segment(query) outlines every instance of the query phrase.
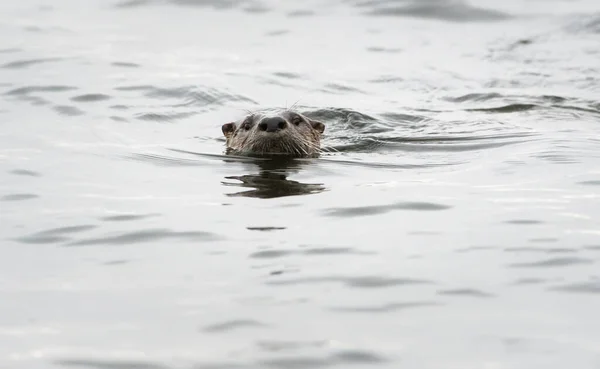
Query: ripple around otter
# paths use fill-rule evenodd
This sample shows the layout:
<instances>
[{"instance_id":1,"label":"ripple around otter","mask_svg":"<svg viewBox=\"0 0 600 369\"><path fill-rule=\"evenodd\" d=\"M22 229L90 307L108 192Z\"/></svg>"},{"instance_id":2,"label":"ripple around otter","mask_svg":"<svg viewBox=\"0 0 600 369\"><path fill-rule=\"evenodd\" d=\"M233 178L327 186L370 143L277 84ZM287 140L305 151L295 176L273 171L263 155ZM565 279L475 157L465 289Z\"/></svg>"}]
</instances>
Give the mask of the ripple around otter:
<instances>
[{"instance_id":1,"label":"ripple around otter","mask_svg":"<svg viewBox=\"0 0 600 369\"><path fill-rule=\"evenodd\" d=\"M437 211L450 209L452 207L446 205L424 202L399 202L392 205L367 206L359 207L335 208L327 209L321 212L326 216L339 217L373 216L396 210L427 211Z\"/></svg>"},{"instance_id":2,"label":"ripple around otter","mask_svg":"<svg viewBox=\"0 0 600 369\"><path fill-rule=\"evenodd\" d=\"M456 152L479 151L496 148L500 148L505 146L528 142L524 140L519 140L499 142L477 143L460 143L450 142L446 143L438 140L437 144L429 144L421 142L416 142L410 139L405 142L400 142L396 139L389 140L384 138L364 138L361 143L350 146L339 147L339 146L334 147L336 151L351 152L368 151L373 152L390 149L407 152L420 152L424 151L439 152Z\"/></svg>"}]
</instances>

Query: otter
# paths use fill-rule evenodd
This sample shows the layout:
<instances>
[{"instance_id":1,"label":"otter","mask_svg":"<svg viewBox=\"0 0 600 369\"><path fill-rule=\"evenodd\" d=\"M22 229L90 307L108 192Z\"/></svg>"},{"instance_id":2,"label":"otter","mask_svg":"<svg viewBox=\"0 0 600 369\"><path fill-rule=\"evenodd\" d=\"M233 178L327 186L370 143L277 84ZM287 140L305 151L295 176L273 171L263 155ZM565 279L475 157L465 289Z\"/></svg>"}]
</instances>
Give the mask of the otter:
<instances>
[{"instance_id":1,"label":"otter","mask_svg":"<svg viewBox=\"0 0 600 369\"><path fill-rule=\"evenodd\" d=\"M267 110L260 112L251 113L237 122L232 122L222 125L222 131L226 139L227 150L242 154L257 155L283 155L293 157L315 157L321 152L320 140L326 126L321 122L313 120L295 111L287 110Z\"/></svg>"}]
</instances>

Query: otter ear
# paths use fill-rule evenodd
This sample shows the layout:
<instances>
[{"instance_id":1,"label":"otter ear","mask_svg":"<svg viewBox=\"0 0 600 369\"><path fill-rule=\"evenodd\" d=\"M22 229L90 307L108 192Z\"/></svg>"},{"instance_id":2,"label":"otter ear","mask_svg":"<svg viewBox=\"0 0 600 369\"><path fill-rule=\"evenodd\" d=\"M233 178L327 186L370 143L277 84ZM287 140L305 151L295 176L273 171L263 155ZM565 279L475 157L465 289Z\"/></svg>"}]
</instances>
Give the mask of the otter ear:
<instances>
[{"instance_id":1,"label":"otter ear","mask_svg":"<svg viewBox=\"0 0 600 369\"><path fill-rule=\"evenodd\" d=\"M323 133L325 129L325 125L323 123L318 121L310 120L310 123L313 129L314 129L320 133Z\"/></svg>"},{"instance_id":2,"label":"otter ear","mask_svg":"<svg viewBox=\"0 0 600 369\"><path fill-rule=\"evenodd\" d=\"M232 123L227 123L223 125L222 126L222 131L225 137L228 137L235 131L236 127L235 123L231 122Z\"/></svg>"}]
</instances>

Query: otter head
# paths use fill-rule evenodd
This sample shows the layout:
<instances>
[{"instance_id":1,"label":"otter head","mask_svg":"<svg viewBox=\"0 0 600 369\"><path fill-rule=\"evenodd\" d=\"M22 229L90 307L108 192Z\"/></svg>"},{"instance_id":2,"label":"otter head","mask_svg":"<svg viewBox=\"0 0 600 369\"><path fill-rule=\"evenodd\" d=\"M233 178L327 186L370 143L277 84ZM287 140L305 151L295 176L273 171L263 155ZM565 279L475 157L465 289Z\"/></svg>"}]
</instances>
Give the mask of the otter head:
<instances>
[{"instance_id":1,"label":"otter head","mask_svg":"<svg viewBox=\"0 0 600 369\"><path fill-rule=\"evenodd\" d=\"M299 113L287 110L280 112L270 112L254 113L249 115L237 122L227 123L222 126L222 131L226 139L227 147L234 151L246 154L269 155L277 154L300 157L315 156L320 150L320 139L325 127L323 123L310 119Z\"/></svg>"}]
</instances>

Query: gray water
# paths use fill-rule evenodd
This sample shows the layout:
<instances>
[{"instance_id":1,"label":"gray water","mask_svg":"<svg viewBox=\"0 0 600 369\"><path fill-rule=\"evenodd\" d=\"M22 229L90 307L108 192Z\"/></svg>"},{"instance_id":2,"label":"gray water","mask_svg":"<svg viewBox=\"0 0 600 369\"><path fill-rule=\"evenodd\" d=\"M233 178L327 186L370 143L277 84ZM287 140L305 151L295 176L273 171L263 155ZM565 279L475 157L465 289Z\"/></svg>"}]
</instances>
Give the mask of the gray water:
<instances>
[{"instance_id":1,"label":"gray water","mask_svg":"<svg viewBox=\"0 0 600 369\"><path fill-rule=\"evenodd\" d=\"M195 368L462 368L600 368L600 58L600 7L596 0L567 1L331 0L300 2L269 0L137 0L120 2L94 0L2 1L0 16L0 368ZM259 108L291 106L326 123L323 156L313 159L278 161L226 156L221 126Z\"/></svg>"}]
</instances>

